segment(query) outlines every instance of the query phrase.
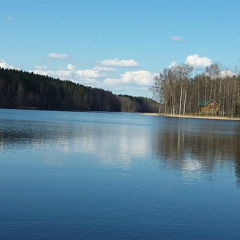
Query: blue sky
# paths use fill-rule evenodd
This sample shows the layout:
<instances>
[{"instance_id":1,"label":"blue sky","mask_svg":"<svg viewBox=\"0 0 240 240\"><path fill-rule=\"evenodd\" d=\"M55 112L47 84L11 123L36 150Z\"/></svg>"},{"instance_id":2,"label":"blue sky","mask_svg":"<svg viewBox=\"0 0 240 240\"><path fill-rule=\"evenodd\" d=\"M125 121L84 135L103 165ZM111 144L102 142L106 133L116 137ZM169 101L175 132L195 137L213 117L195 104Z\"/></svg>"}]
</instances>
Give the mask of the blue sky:
<instances>
[{"instance_id":1,"label":"blue sky","mask_svg":"<svg viewBox=\"0 0 240 240\"><path fill-rule=\"evenodd\" d=\"M105 89L117 94L152 97L149 87L153 84L153 77L164 69L175 63L179 64L186 63L194 66L196 72L213 63L219 63L225 69L235 71L240 65L240 19L239 14L240 4L239 0L150 0L60 0L56 1L42 0L0 0L0 67L11 67L73 81L81 84Z\"/></svg>"}]
</instances>

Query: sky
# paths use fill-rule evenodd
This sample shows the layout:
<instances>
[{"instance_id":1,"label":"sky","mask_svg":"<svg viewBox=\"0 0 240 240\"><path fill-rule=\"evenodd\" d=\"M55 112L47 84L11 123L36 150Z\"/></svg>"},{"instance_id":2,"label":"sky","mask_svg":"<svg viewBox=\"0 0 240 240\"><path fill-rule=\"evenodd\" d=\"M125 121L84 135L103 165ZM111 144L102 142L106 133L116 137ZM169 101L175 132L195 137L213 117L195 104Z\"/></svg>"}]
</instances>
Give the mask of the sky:
<instances>
[{"instance_id":1,"label":"sky","mask_svg":"<svg viewBox=\"0 0 240 240\"><path fill-rule=\"evenodd\" d=\"M149 89L153 84L154 77L166 68L176 64L188 64L194 67L195 73L214 63L219 63L223 69L234 71L240 68L240 19L239 14L240 0L120 0L59 0L55 1L43 0L0 0L0 67L7 68L13 68L50 76L64 80L70 80L77 83L110 91L116 94L125 94L134 96L153 97Z\"/></svg>"}]
</instances>

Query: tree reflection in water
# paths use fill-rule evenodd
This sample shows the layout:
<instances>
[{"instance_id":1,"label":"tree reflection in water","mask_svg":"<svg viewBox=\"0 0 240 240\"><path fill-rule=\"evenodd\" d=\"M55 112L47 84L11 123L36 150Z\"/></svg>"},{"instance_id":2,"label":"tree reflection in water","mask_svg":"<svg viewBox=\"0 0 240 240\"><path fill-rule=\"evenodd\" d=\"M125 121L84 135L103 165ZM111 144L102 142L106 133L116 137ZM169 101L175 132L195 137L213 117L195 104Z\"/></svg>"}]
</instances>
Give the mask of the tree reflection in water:
<instances>
[{"instance_id":1,"label":"tree reflection in water","mask_svg":"<svg viewBox=\"0 0 240 240\"><path fill-rule=\"evenodd\" d=\"M211 172L220 164L234 164L238 184L240 187L240 122L191 119L169 119L163 122L165 126L159 128L159 132L156 132L154 142L153 151L160 163L177 170L188 172L194 171Z\"/></svg>"}]
</instances>

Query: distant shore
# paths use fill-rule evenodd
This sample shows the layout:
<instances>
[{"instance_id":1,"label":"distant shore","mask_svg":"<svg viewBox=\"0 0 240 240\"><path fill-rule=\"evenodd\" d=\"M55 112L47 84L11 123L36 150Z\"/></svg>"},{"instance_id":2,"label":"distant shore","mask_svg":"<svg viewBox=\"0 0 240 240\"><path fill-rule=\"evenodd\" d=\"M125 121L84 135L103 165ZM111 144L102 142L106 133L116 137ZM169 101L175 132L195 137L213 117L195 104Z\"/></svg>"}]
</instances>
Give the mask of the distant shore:
<instances>
[{"instance_id":1,"label":"distant shore","mask_svg":"<svg viewBox=\"0 0 240 240\"><path fill-rule=\"evenodd\" d=\"M191 115L175 114L165 114L159 113L161 114L157 113L143 113L143 115L150 116L166 117L171 118L184 118L201 119L218 120L225 120L236 121L240 121L240 118L235 118L219 116L203 116Z\"/></svg>"}]
</instances>

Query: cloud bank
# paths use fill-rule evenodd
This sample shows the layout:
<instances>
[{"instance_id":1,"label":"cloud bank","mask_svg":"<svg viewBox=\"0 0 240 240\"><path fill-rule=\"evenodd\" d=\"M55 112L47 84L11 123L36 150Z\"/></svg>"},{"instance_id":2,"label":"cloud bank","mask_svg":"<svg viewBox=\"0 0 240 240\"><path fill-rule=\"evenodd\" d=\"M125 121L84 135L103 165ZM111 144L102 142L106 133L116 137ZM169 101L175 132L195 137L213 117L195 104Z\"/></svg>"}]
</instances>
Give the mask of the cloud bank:
<instances>
[{"instance_id":1,"label":"cloud bank","mask_svg":"<svg viewBox=\"0 0 240 240\"><path fill-rule=\"evenodd\" d=\"M86 69L80 69L76 66L71 63L66 64L65 68L57 69L53 69L51 66L51 69L44 65L43 66L37 65L34 70L29 71L38 74L60 79L63 80L69 80L79 84L82 84L88 86L100 88L114 92L118 94L141 95L148 95L149 89L153 84L154 78L159 73L153 73L149 71L143 69L139 70L128 70L132 68L140 67L136 60L131 59L125 60L124 59L120 60L118 58L114 59L107 59L100 61L97 65L92 68ZM212 60L206 57L201 57L197 54L187 56L187 57L184 63L194 67L197 70L203 70L212 64ZM67 54L48 53L48 58L60 60L65 60L69 59ZM6 63L4 60L0 60L0 68L14 68ZM222 77L229 76L232 74L230 71L222 71L221 74ZM177 65L177 62L172 62L169 67L173 67Z\"/></svg>"},{"instance_id":2,"label":"cloud bank","mask_svg":"<svg viewBox=\"0 0 240 240\"><path fill-rule=\"evenodd\" d=\"M153 85L154 78L157 74L143 69L139 70L132 70L129 68L135 68L140 65L133 59L125 60L121 60L117 59L106 59L100 62L95 67L83 69L79 68L70 62L63 67L57 69L58 63L54 62L56 67L55 69L46 65L36 65L33 70L28 71L37 74L47 76L63 80L69 80L82 85L100 88L110 91L116 94L123 94L139 96L150 96L149 88ZM48 58L64 60L68 59L68 54L59 54L53 53L48 55ZM0 60L0 68L14 68L7 64L4 60Z\"/></svg>"},{"instance_id":3,"label":"cloud bank","mask_svg":"<svg viewBox=\"0 0 240 240\"><path fill-rule=\"evenodd\" d=\"M133 59L125 60L121 60L117 59L106 59L102 61L96 66L90 69L79 69L71 63L67 64L65 68L58 70L51 70L44 66L36 66L34 70L32 70L33 73L43 75L49 76L63 80L70 80L77 83L89 86L101 88L114 92L120 92L123 94L127 94L132 95L132 91L134 91L136 95L143 95L145 90L148 94L149 90L153 83L153 79L157 75L145 70L131 71L124 71L125 69L134 68L139 66L137 62ZM54 59L65 59L65 57L61 55L57 54L53 54L50 56ZM140 90L142 93L137 94Z\"/></svg>"}]
</instances>

